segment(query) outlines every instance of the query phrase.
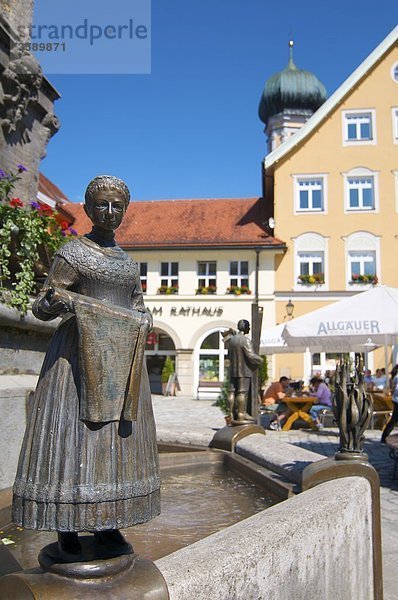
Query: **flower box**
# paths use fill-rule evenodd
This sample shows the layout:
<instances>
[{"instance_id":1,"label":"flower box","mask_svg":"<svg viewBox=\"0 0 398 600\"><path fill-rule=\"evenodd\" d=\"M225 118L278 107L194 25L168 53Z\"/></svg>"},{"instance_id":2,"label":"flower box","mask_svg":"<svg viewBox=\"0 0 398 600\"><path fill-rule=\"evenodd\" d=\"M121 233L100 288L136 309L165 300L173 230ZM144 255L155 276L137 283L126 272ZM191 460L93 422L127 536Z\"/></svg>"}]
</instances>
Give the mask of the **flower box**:
<instances>
[{"instance_id":1,"label":"flower box","mask_svg":"<svg viewBox=\"0 0 398 600\"><path fill-rule=\"evenodd\" d=\"M378 283L378 279L377 275L364 275L352 274L350 283L353 284L376 284Z\"/></svg>"},{"instance_id":2,"label":"flower box","mask_svg":"<svg viewBox=\"0 0 398 600\"><path fill-rule=\"evenodd\" d=\"M200 287L196 289L196 294L204 294L202 295L209 294L216 294L217 289L216 286L212 285L208 285L210 286L200 286Z\"/></svg>"},{"instance_id":3,"label":"flower box","mask_svg":"<svg viewBox=\"0 0 398 600\"><path fill-rule=\"evenodd\" d=\"M236 295L246 294L250 295L252 293L250 289L246 286L245 285L243 286L231 286L227 288L227 294L231 294Z\"/></svg>"},{"instance_id":4,"label":"flower box","mask_svg":"<svg viewBox=\"0 0 398 600\"><path fill-rule=\"evenodd\" d=\"M320 285L325 283L324 274L325 273L316 273L318 274L308 275L299 275L298 278L298 283L304 285Z\"/></svg>"},{"instance_id":5,"label":"flower box","mask_svg":"<svg viewBox=\"0 0 398 600\"><path fill-rule=\"evenodd\" d=\"M178 292L178 286L160 286L158 289L158 294L164 295L168 295L177 294Z\"/></svg>"}]
</instances>

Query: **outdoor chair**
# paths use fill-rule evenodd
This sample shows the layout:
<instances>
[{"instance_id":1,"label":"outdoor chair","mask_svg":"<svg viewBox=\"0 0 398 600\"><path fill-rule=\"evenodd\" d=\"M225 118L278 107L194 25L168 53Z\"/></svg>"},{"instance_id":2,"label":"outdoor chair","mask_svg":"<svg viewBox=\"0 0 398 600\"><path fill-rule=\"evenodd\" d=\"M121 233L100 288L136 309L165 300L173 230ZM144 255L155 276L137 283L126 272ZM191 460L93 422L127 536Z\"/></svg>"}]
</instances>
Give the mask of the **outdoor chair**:
<instances>
[{"instance_id":1,"label":"outdoor chair","mask_svg":"<svg viewBox=\"0 0 398 600\"><path fill-rule=\"evenodd\" d=\"M319 417L320 422L323 428L325 425L325 421L328 421L329 425L329 426L334 425L336 425L336 423L333 412L331 408L325 408L320 411L318 415Z\"/></svg>"},{"instance_id":2,"label":"outdoor chair","mask_svg":"<svg viewBox=\"0 0 398 600\"><path fill-rule=\"evenodd\" d=\"M376 426L381 426L382 429L386 424L388 420L391 416L392 415L392 411L388 410L375 410L372 414L370 424L370 429L373 430L375 426L375 418L376 420Z\"/></svg>"}]
</instances>

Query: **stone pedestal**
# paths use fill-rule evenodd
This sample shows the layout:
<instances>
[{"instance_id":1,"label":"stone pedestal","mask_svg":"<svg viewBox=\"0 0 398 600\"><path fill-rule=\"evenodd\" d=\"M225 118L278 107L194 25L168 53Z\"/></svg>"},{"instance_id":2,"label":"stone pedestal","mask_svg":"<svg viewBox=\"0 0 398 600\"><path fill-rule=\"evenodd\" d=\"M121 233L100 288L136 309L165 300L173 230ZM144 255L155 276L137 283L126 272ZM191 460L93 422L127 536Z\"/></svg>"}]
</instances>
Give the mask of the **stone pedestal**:
<instances>
[{"instance_id":1,"label":"stone pedestal","mask_svg":"<svg viewBox=\"0 0 398 600\"><path fill-rule=\"evenodd\" d=\"M81 561L67 562L60 556L57 543L46 546L40 553L39 558L40 568L10 574L0 578L0 597L4 600L54 600L68 600L73 599L78 600L98 598L112 600L116 599L143 600L168 600L169 596L166 583L161 573L152 561L140 557L132 553L114 557L105 551L99 550L92 536L78 537L83 549Z\"/></svg>"}]
</instances>

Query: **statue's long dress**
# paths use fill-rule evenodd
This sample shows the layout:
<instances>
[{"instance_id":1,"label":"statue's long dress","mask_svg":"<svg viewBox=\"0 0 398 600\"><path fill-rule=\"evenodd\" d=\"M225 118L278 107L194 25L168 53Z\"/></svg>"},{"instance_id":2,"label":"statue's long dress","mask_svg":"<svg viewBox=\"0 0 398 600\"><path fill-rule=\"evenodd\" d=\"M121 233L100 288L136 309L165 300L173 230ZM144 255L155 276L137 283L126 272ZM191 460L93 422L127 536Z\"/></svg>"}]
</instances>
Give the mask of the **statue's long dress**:
<instances>
[{"instance_id":1,"label":"statue's long dress","mask_svg":"<svg viewBox=\"0 0 398 600\"><path fill-rule=\"evenodd\" d=\"M26 528L41 530L76 531L95 531L127 527L149 520L160 512L160 486L155 429L147 370L143 368L136 421L112 421L105 423L82 422L79 417L79 391L78 334L75 316L69 316L58 328L52 339L43 364L23 443L14 487L13 508L13 521ZM82 238L68 243L58 251L42 293L35 304L34 313L44 320L52 318L45 309L49 306L43 295L48 286L68 289L77 293L122 307L145 311L137 266L119 247L102 247L90 239ZM98 377L106 377L108 373L98 373Z\"/></svg>"}]
</instances>

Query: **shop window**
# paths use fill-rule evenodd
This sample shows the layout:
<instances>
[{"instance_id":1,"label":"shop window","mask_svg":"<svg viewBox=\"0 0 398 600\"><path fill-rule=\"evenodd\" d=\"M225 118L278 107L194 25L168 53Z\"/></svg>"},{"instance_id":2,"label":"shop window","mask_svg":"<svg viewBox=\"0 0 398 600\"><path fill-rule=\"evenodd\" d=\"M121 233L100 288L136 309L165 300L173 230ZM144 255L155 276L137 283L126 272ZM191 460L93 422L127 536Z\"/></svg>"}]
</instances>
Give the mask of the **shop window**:
<instances>
[{"instance_id":1,"label":"shop window","mask_svg":"<svg viewBox=\"0 0 398 600\"><path fill-rule=\"evenodd\" d=\"M223 381L225 376L225 371L228 367L226 357L227 351L221 339L221 331L218 330L208 335L201 343L199 354L199 381L204 382L210 382Z\"/></svg>"}]
</instances>

